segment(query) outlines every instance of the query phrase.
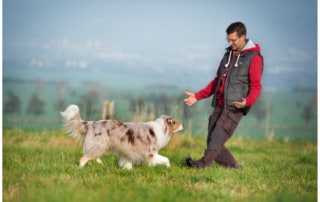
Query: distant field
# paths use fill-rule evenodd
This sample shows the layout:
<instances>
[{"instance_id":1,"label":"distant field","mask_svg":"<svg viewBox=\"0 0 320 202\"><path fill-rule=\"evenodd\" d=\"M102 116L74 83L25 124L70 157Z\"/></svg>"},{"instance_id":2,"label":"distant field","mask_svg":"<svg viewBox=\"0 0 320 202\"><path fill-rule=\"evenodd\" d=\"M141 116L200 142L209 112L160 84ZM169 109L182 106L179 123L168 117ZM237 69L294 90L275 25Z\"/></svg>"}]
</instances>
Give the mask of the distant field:
<instances>
[{"instance_id":1,"label":"distant field","mask_svg":"<svg viewBox=\"0 0 320 202\"><path fill-rule=\"evenodd\" d=\"M19 129L4 129L3 134L3 201L9 202L64 201L196 201L301 201L317 201L317 144L309 141L274 140L270 142L260 139L250 139L239 137L234 137L226 144L237 160L244 166L244 170L223 169L215 165L205 170L188 169L183 165L185 157L189 155L195 158L201 157L205 144L205 136L189 136L185 134L177 134L166 148L159 152L169 158L172 166L168 168L161 166L154 168L140 165L129 171L120 169L117 165L118 157L112 155L102 156L103 166L92 161L84 168L78 168L78 161L81 156L81 150L80 143L70 138L60 130L41 130L27 131Z\"/></svg>"},{"instance_id":2,"label":"distant field","mask_svg":"<svg viewBox=\"0 0 320 202\"><path fill-rule=\"evenodd\" d=\"M115 101L115 118L124 121L132 121L138 116L142 120L147 120L149 117L146 110L133 113L130 108L130 102L141 99L149 106L151 111L158 111L152 114L156 116L162 113L168 113L183 122L185 126L185 132L195 135L206 135L208 117L212 110L210 106L211 98L201 101L194 106L188 109L193 112L189 118L182 114L185 107L183 100L184 96L183 93L184 89L151 86L139 89L112 89L99 84L88 83L73 85L69 83L56 83L41 81L23 82L9 81L5 81L3 85L3 104L8 101L10 92L15 94L20 100L20 113L3 113L3 127L10 129L16 128L33 130L42 129L60 129L62 124L60 118L59 112L65 109L67 105L72 104L83 105L79 108L83 119L100 119L102 112L102 103L106 100L111 100ZM251 111L248 116L244 117L236 131L235 136L258 138L267 139L266 135L271 134L275 139L306 140L317 141L317 111L316 106L312 110L313 115L308 122L302 117L305 108L310 102L315 95L315 92L272 92L263 92L261 96L262 104L264 108L269 103L271 107L271 111L269 120L269 131L266 132L266 117L263 113L260 122ZM28 114L27 110L31 97L35 92L45 104L43 114L37 115ZM88 116L83 112L87 107L83 104L84 100L89 98L95 99L87 105L95 109L95 112ZM163 109L160 105L165 103L169 109ZM92 95L87 92L93 92L97 93ZM63 101L57 106L59 100ZM157 102L156 104L149 102Z\"/></svg>"}]
</instances>

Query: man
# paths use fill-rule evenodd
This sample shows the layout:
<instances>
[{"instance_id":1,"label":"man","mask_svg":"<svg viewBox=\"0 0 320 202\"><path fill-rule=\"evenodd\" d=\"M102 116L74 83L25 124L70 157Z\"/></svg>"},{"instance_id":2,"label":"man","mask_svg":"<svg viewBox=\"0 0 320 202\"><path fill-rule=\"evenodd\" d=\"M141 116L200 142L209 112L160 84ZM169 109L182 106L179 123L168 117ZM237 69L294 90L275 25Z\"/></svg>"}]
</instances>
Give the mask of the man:
<instances>
[{"instance_id":1,"label":"man","mask_svg":"<svg viewBox=\"0 0 320 202\"><path fill-rule=\"evenodd\" d=\"M189 107L202 99L207 98L213 95L212 106L214 109L209 118L207 142L207 147L202 158L194 162L189 156L186 160L187 167L204 168L210 166L213 161L226 168L233 168L242 169L229 151L224 145L227 140L232 136L243 115L247 114L251 106L253 106L260 95L261 89L261 79L263 67L263 59L260 53L260 47L251 40L246 38L246 26L241 22L236 22L229 25L226 30L227 36L227 40L230 46L227 48L218 68L215 78L204 88L196 93L186 92L187 98L183 100Z\"/></svg>"}]
</instances>

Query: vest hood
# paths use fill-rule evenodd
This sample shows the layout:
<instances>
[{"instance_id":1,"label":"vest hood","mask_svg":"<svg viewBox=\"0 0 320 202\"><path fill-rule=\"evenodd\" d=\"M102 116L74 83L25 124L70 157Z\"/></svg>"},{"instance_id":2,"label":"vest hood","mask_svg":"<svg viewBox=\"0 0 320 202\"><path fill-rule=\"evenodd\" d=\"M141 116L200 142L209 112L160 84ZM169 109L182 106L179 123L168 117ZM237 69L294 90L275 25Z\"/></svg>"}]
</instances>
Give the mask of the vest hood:
<instances>
[{"instance_id":1,"label":"vest hood","mask_svg":"<svg viewBox=\"0 0 320 202\"><path fill-rule=\"evenodd\" d=\"M240 52L241 53L250 51L254 51L260 53L260 47L259 45L254 43L251 39L247 39L247 43L246 44L242 49Z\"/></svg>"}]
</instances>

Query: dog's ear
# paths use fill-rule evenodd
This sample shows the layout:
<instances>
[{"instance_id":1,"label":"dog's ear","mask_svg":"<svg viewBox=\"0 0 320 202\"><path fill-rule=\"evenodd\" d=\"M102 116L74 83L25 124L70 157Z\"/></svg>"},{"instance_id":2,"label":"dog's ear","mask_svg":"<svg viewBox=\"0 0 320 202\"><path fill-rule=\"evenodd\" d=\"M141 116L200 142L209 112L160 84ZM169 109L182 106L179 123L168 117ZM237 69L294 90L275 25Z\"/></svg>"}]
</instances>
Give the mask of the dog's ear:
<instances>
[{"instance_id":1,"label":"dog's ear","mask_svg":"<svg viewBox=\"0 0 320 202\"><path fill-rule=\"evenodd\" d=\"M169 117L168 119L167 117L167 123L170 125L175 125L176 123L176 122L173 118Z\"/></svg>"}]
</instances>

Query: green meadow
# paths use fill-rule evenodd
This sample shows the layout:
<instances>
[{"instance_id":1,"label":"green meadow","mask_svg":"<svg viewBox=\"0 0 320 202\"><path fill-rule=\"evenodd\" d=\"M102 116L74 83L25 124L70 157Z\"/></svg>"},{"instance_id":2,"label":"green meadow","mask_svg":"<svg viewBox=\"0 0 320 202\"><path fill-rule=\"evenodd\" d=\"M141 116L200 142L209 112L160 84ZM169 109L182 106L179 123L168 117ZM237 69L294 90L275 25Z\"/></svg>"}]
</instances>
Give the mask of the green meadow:
<instances>
[{"instance_id":1,"label":"green meadow","mask_svg":"<svg viewBox=\"0 0 320 202\"><path fill-rule=\"evenodd\" d=\"M161 88L156 87L131 90L112 89L100 84L86 83L75 85L66 82L26 81L9 80L3 82L3 166L3 201L9 202L64 201L178 201L263 201L317 201L317 99L316 92L263 92L259 102L241 122L234 135L226 144L240 164L244 166L243 170L224 169L214 164L209 168L204 170L189 169L184 166L184 160L189 155L196 159L201 157L205 148L208 117L212 110L210 106L211 99L204 100L191 107L185 107L183 89ZM81 142L76 141L63 132L59 112L64 110L70 103L79 105L81 116L83 120L94 120L101 119L103 103L106 99L114 101L114 118L123 121L146 121L163 114L169 114L184 123L184 131L174 135L169 145L159 152L170 159L171 167L149 167L145 165L137 165L131 171L118 168L118 157L113 154L102 156L103 165L91 161L83 169L77 165L82 153Z\"/></svg>"},{"instance_id":2,"label":"green meadow","mask_svg":"<svg viewBox=\"0 0 320 202\"><path fill-rule=\"evenodd\" d=\"M159 152L170 159L171 167L167 168L163 166L149 167L143 164L135 166L132 170L120 169L117 165L118 157L113 154L102 156L103 165L92 161L83 168L78 167L78 161L82 154L81 143L69 138L62 130L38 130L4 129L3 134L3 201L9 202L64 201L158 201L265 201L317 201L317 144L311 141L294 141L277 139L270 141L263 139L244 138L236 136L226 143L237 160L244 166L244 170L224 169L214 164L209 168L202 170L189 169L184 166L184 159L189 155L195 158L200 158L205 147L205 136L192 136L183 133L175 134L169 145Z\"/></svg>"}]
</instances>

